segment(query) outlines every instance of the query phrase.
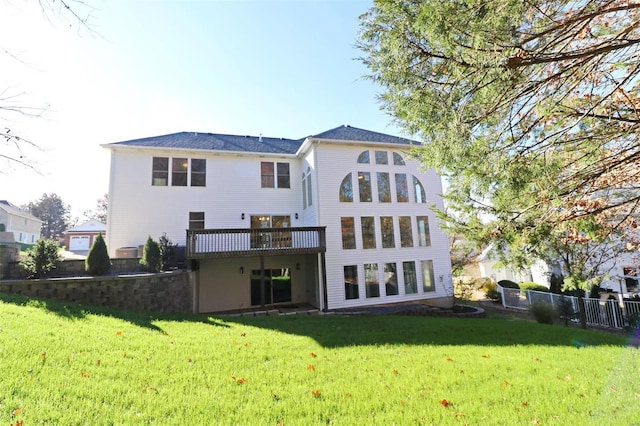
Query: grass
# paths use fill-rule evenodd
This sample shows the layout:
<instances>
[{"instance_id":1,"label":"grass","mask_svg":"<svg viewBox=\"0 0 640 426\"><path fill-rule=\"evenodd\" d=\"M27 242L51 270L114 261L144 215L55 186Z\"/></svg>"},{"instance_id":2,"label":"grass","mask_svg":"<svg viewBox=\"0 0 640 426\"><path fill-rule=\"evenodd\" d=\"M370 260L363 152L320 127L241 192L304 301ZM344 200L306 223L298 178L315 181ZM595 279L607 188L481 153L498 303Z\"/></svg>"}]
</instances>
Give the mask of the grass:
<instances>
[{"instance_id":1,"label":"grass","mask_svg":"<svg viewBox=\"0 0 640 426\"><path fill-rule=\"evenodd\" d=\"M0 294L0 424L63 424L67 425L154 424L292 425L329 424L345 425L364 424L501 424L639 424L637 409L640 399L636 384L640 363L640 350L628 346L623 336L519 320L430 318L399 316L362 316L210 317L199 315L158 315L93 308L74 304Z\"/></svg>"}]
</instances>

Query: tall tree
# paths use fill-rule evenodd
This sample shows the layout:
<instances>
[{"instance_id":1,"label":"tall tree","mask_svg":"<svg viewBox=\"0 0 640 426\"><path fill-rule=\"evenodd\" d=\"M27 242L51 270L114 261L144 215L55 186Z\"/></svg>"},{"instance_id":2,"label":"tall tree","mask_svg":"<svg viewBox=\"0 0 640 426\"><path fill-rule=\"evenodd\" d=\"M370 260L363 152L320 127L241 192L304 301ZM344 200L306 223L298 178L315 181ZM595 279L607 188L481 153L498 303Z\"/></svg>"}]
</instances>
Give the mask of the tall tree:
<instances>
[{"instance_id":1,"label":"tall tree","mask_svg":"<svg viewBox=\"0 0 640 426\"><path fill-rule=\"evenodd\" d=\"M382 87L381 105L409 132L425 142L413 152L426 166L434 167L450 182L445 200L453 213L445 216L449 229L481 244L492 240L516 250L507 250L513 263L526 262L531 256L563 249L562 242L577 243L609 243L629 249L622 235L636 228L640 206L640 3L620 0L525 0L467 0L453 1L425 0L377 0L369 11L362 15L359 47L370 72L368 77ZM585 271L567 271L577 277Z\"/></svg>"},{"instance_id":2,"label":"tall tree","mask_svg":"<svg viewBox=\"0 0 640 426\"><path fill-rule=\"evenodd\" d=\"M42 228L42 236L47 239L59 239L63 237L64 232L68 227L68 223L70 219L70 207L56 194L45 194L40 199L34 202L30 202L26 207L33 215L43 221Z\"/></svg>"},{"instance_id":3,"label":"tall tree","mask_svg":"<svg viewBox=\"0 0 640 426\"><path fill-rule=\"evenodd\" d=\"M94 219L106 224L107 219L108 201L108 194L104 194L102 197L97 200L96 210L87 210L82 214L88 219Z\"/></svg>"}]
</instances>

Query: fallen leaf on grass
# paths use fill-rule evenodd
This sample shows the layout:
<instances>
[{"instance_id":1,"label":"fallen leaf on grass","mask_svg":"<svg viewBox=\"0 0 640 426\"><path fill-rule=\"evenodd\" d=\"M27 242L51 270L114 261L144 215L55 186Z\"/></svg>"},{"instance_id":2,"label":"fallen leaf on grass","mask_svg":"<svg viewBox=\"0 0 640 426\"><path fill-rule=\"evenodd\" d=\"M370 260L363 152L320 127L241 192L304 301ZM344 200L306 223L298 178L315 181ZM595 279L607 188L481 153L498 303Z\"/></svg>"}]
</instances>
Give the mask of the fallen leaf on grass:
<instances>
[{"instance_id":1,"label":"fallen leaf on grass","mask_svg":"<svg viewBox=\"0 0 640 426\"><path fill-rule=\"evenodd\" d=\"M316 389L317 390L315 390L311 392L313 397L317 398L321 396L321 392L320 391Z\"/></svg>"},{"instance_id":2,"label":"fallen leaf on grass","mask_svg":"<svg viewBox=\"0 0 640 426\"><path fill-rule=\"evenodd\" d=\"M122 335L122 331L117 331L116 334L116 336L121 336Z\"/></svg>"},{"instance_id":3,"label":"fallen leaf on grass","mask_svg":"<svg viewBox=\"0 0 640 426\"><path fill-rule=\"evenodd\" d=\"M12 410L11 415L14 417L18 415L22 410L22 407L19 407Z\"/></svg>"},{"instance_id":4,"label":"fallen leaf on grass","mask_svg":"<svg viewBox=\"0 0 640 426\"><path fill-rule=\"evenodd\" d=\"M311 351L310 356L314 358L318 356L313 352L312 353Z\"/></svg>"},{"instance_id":5,"label":"fallen leaf on grass","mask_svg":"<svg viewBox=\"0 0 640 426\"><path fill-rule=\"evenodd\" d=\"M452 403L445 399L441 399L443 400L440 400L440 404L444 407L447 408L452 405Z\"/></svg>"},{"instance_id":6,"label":"fallen leaf on grass","mask_svg":"<svg viewBox=\"0 0 640 426\"><path fill-rule=\"evenodd\" d=\"M81 372L82 377L87 378L89 377L89 374L88 373L83 371L84 372Z\"/></svg>"},{"instance_id":7,"label":"fallen leaf on grass","mask_svg":"<svg viewBox=\"0 0 640 426\"><path fill-rule=\"evenodd\" d=\"M307 366L307 370L311 371L315 371L315 366L312 364L310 364Z\"/></svg>"}]
</instances>

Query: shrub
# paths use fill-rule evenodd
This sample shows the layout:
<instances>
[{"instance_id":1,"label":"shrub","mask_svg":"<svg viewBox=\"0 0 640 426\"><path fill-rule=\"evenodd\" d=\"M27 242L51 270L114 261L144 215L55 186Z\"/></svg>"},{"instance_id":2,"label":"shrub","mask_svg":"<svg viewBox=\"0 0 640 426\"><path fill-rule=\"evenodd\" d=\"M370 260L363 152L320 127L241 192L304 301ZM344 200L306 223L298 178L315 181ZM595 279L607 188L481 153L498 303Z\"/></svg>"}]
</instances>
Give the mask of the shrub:
<instances>
[{"instance_id":1,"label":"shrub","mask_svg":"<svg viewBox=\"0 0 640 426\"><path fill-rule=\"evenodd\" d=\"M142 259L141 257L140 263L143 267L145 271L150 272L160 272L162 260L161 256L159 243L155 241L149 236L144 245Z\"/></svg>"},{"instance_id":2,"label":"shrub","mask_svg":"<svg viewBox=\"0 0 640 426\"><path fill-rule=\"evenodd\" d=\"M162 270L167 270L176 265L176 250L177 244L174 245L171 240L167 237L165 232L159 239L159 245L161 260L161 266Z\"/></svg>"},{"instance_id":3,"label":"shrub","mask_svg":"<svg viewBox=\"0 0 640 426\"><path fill-rule=\"evenodd\" d=\"M454 278L454 298L462 300L471 300L473 295L475 284L475 280L466 278Z\"/></svg>"},{"instance_id":4,"label":"shrub","mask_svg":"<svg viewBox=\"0 0 640 426\"><path fill-rule=\"evenodd\" d=\"M494 289L487 290L485 294L486 294L487 299L497 302L501 302L501 294L498 290L494 288Z\"/></svg>"},{"instance_id":5,"label":"shrub","mask_svg":"<svg viewBox=\"0 0 640 426\"><path fill-rule=\"evenodd\" d=\"M485 290L486 292L486 287L489 286L493 286L495 289L495 285L491 279L487 277L482 277L474 280L475 284L475 288L478 290Z\"/></svg>"},{"instance_id":6,"label":"shrub","mask_svg":"<svg viewBox=\"0 0 640 426\"><path fill-rule=\"evenodd\" d=\"M599 284L594 284L593 286L592 284L589 294L589 298L600 298L600 292L603 291L600 287Z\"/></svg>"},{"instance_id":7,"label":"shrub","mask_svg":"<svg viewBox=\"0 0 640 426\"><path fill-rule=\"evenodd\" d=\"M62 259L59 253L59 246L54 240L50 239L40 238L33 247L26 251L26 255L20 263L20 265L28 274L30 278L44 278L48 276L48 274L58 266Z\"/></svg>"},{"instance_id":8,"label":"shrub","mask_svg":"<svg viewBox=\"0 0 640 426\"><path fill-rule=\"evenodd\" d=\"M91 275L95 275L99 276L108 274L111 270L111 263L106 244L102 235L102 233L99 233L90 249L87 257L85 261L85 270Z\"/></svg>"},{"instance_id":9,"label":"shrub","mask_svg":"<svg viewBox=\"0 0 640 426\"><path fill-rule=\"evenodd\" d=\"M489 280L489 281L484 283L482 289L485 293L486 298L493 301L501 302L501 293L497 290L497 286L496 285L493 281Z\"/></svg>"},{"instance_id":10,"label":"shrub","mask_svg":"<svg viewBox=\"0 0 640 426\"><path fill-rule=\"evenodd\" d=\"M555 315L555 310L552 305L548 304L540 303L535 303L531 305L530 309L534 316L537 322L543 324L553 324Z\"/></svg>"},{"instance_id":11,"label":"shrub","mask_svg":"<svg viewBox=\"0 0 640 426\"><path fill-rule=\"evenodd\" d=\"M521 290L528 290L545 292L549 292L550 290L549 288L543 285L538 284L534 282L523 282L519 284L519 286Z\"/></svg>"},{"instance_id":12,"label":"shrub","mask_svg":"<svg viewBox=\"0 0 640 426\"><path fill-rule=\"evenodd\" d=\"M509 288L518 289L520 288L518 284L512 281L508 280L502 280L497 282L498 285L504 288Z\"/></svg>"}]
</instances>

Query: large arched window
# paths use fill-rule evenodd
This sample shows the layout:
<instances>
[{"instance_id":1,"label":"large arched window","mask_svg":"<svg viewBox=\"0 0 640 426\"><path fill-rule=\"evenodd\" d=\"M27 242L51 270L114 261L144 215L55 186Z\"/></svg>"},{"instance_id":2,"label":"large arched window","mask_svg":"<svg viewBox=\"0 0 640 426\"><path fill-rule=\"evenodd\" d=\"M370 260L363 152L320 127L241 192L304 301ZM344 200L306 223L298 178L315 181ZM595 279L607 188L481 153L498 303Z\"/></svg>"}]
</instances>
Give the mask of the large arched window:
<instances>
[{"instance_id":1,"label":"large arched window","mask_svg":"<svg viewBox=\"0 0 640 426\"><path fill-rule=\"evenodd\" d=\"M393 161L394 165L405 165L405 162L401 154L394 152L393 153Z\"/></svg>"},{"instance_id":2,"label":"large arched window","mask_svg":"<svg viewBox=\"0 0 640 426\"><path fill-rule=\"evenodd\" d=\"M416 203L425 203L427 202L426 198L426 194L423 186L419 179L414 176L413 177L413 184L415 192L415 199Z\"/></svg>"},{"instance_id":3,"label":"large arched window","mask_svg":"<svg viewBox=\"0 0 640 426\"><path fill-rule=\"evenodd\" d=\"M368 150L366 151L364 151L358 156L357 163L362 164L369 164L370 162L370 155Z\"/></svg>"},{"instance_id":4,"label":"large arched window","mask_svg":"<svg viewBox=\"0 0 640 426\"><path fill-rule=\"evenodd\" d=\"M353 202L353 192L352 173L348 173L344 178L340 186L339 200L342 202Z\"/></svg>"}]
</instances>

